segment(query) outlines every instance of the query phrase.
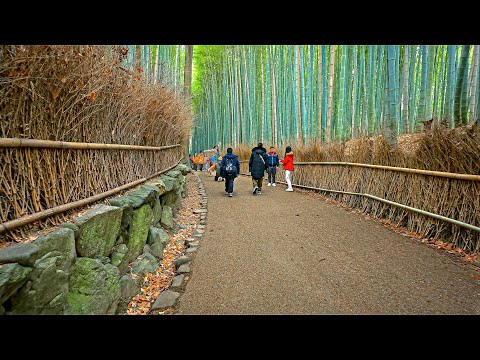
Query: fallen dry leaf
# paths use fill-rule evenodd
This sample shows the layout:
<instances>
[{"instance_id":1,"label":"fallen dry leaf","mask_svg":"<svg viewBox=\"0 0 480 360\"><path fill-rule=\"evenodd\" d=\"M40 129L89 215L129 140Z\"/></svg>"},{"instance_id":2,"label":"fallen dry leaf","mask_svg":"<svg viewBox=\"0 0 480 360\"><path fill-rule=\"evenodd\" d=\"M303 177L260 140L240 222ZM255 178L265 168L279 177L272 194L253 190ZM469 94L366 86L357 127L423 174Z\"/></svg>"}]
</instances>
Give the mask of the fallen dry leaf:
<instances>
[{"instance_id":1,"label":"fallen dry leaf","mask_svg":"<svg viewBox=\"0 0 480 360\"><path fill-rule=\"evenodd\" d=\"M147 315L150 311L152 305L161 292L169 288L176 274L174 260L179 257L185 254L185 246L180 244L175 244L179 240L184 240L189 237L192 237L194 230L200 221L200 216L192 215L192 210L198 207L196 204L200 201L201 197L198 193L198 189L195 175L189 175L187 185L189 187L187 197L182 200L183 206L174 220L176 224L191 224L185 229L180 229L173 234L169 236L169 241L165 247L162 260L158 268L155 273L150 273L145 276L141 290L142 294L135 295L127 306L127 314L132 315ZM173 309L168 309L158 314L168 314L173 313Z\"/></svg>"}]
</instances>

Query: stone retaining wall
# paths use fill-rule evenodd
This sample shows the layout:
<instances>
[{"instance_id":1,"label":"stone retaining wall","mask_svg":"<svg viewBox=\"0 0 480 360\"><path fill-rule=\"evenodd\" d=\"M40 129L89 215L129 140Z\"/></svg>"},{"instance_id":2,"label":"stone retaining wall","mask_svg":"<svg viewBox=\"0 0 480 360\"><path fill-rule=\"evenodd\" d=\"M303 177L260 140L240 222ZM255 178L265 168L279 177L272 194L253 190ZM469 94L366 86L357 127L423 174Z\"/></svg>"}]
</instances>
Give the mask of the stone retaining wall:
<instances>
[{"instance_id":1,"label":"stone retaining wall","mask_svg":"<svg viewBox=\"0 0 480 360\"><path fill-rule=\"evenodd\" d=\"M169 239L167 232L173 228L173 216L182 206L182 200L186 195L186 176L190 170L188 166L181 164L174 169L164 174L160 178L122 196L109 199L109 205L99 204L70 223L65 223L51 233L39 237L31 243L17 244L0 249L0 314L107 314L124 313L128 303L134 295L140 292L140 284L147 273L156 271L163 256L163 250Z\"/></svg>"}]
</instances>

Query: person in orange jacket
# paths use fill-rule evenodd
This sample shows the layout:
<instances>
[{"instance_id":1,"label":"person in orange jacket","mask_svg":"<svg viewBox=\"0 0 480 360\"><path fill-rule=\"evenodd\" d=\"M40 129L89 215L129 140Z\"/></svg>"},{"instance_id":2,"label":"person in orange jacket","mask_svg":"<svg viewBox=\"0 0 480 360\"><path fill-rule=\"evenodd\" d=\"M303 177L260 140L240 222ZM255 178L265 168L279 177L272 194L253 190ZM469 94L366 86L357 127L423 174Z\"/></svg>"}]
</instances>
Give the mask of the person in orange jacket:
<instances>
[{"instance_id":1,"label":"person in orange jacket","mask_svg":"<svg viewBox=\"0 0 480 360\"><path fill-rule=\"evenodd\" d=\"M192 158L193 166L193 170L195 171L197 170L198 158L198 154L199 153L195 152Z\"/></svg>"},{"instance_id":2,"label":"person in orange jacket","mask_svg":"<svg viewBox=\"0 0 480 360\"><path fill-rule=\"evenodd\" d=\"M285 178L288 185L286 191L291 192L293 191L292 184L292 177L294 169L294 154L290 146L287 146L285 152L285 158L279 161L283 164L285 172Z\"/></svg>"},{"instance_id":3,"label":"person in orange jacket","mask_svg":"<svg viewBox=\"0 0 480 360\"><path fill-rule=\"evenodd\" d=\"M197 157L197 171L202 171L205 163L206 163L205 157L203 153L204 152L200 152L200 153Z\"/></svg>"}]
</instances>

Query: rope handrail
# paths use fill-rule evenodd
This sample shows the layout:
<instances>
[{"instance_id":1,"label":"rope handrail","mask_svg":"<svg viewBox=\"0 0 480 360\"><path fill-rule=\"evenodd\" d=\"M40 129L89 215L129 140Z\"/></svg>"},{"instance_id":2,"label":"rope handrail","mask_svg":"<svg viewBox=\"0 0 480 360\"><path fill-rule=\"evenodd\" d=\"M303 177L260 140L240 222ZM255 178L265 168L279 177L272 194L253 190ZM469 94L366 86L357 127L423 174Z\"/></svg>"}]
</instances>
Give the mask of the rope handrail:
<instances>
[{"instance_id":1,"label":"rope handrail","mask_svg":"<svg viewBox=\"0 0 480 360\"><path fill-rule=\"evenodd\" d=\"M45 148L68 149L91 149L114 150L138 150L157 151L182 146L181 144L177 144L158 147L150 146L131 145L119 144L88 143L45 140L14 138L0 138L0 148Z\"/></svg>"},{"instance_id":2,"label":"rope handrail","mask_svg":"<svg viewBox=\"0 0 480 360\"><path fill-rule=\"evenodd\" d=\"M480 181L480 175L454 173L437 171L416 169L399 167L388 166L368 164L347 162L294 162L294 165L330 165L351 166L362 167L387 170L401 172L412 173L440 177L456 179L465 180ZM243 160L239 162L242 163L248 162L248 160Z\"/></svg>"}]
</instances>

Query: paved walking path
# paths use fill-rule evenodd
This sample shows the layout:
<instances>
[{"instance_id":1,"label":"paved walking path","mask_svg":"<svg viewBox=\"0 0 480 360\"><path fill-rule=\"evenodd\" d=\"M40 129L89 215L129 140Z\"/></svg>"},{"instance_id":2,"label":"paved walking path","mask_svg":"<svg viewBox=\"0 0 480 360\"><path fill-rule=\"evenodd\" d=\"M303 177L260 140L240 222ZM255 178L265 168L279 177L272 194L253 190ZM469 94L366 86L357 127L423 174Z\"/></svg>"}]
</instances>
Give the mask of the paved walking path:
<instances>
[{"instance_id":1,"label":"paved walking path","mask_svg":"<svg viewBox=\"0 0 480 360\"><path fill-rule=\"evenodd\" d=\"M285 186L263 187L262 195L252 196L250 177L241 176L235 180L234 196L230 199L224 192L224 182L214 182L213 176L199 172L209 199L206 231L191 267L191 278L179 300L177 314L480 314L480 272L474 270L474 266L445 253L393 232L376 222L296 191L291 193L285 191Z\"/></svg>"}]
</instances>

